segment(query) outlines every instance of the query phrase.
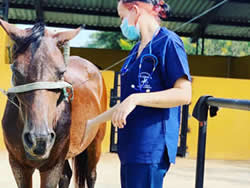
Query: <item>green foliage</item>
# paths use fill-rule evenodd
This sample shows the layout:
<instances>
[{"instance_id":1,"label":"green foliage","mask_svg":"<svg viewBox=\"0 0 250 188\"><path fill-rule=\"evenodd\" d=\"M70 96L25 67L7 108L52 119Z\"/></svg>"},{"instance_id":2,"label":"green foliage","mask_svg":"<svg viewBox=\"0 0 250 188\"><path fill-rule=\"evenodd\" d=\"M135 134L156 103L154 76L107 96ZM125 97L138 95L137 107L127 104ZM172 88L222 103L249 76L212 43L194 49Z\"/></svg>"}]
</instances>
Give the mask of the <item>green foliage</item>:
<instances>
[{"instance_id":1,"label":"green foliage","mask_svg":"<svg viewBox=\"0 0 250 188\"><path fill-rule=\"evenodd\" d=\"M117 49L121 49L120 44L121 33L117 32L97 32L93 34L89 37L93 40L86 46L89 48L100 48Z\"/></svg>"},{"instance_id":2,"label":"green foliage","mask_svg":"<svg viewBox=\"0 0 250 188\"><path fill-rule=\"evenodd\" d=\"M185 37L181 37L182 40L184 44L185 49L187 54L196 54L196 43L192 43L190 42L190 38Z\"/></svg>"},{"instance_id":3,"label":"green foliage","mask_svg":"<svg viewBox=\"0 0 250 188\"><path fill-rule=\"evenodd\" d=\"M134 46L136 43L136 41L131 41L124 39L121 38L120 41L120 43L119 43L122 50L131 50Z\"/></svg>"},{"instance_id":4,"label":"green foliage","mask_svg":"<svg viewBox=\"0 0 250 188\"><path fill-rule=\"evenodd\" d=\"M245 56L250 55L250 42L232 41L227 40L223 40L205 39L205 44L204 55L208 55L215 56L213 55L232 56ZM131 50L136 43L136 41L130 41L124 38L121 32L98 32L91 35L91 40L92 40L88 45L87 47L92 48L105 48L112 49ZM183 41L187 54L196 54L196 43L191 43L190 38L182 37L181 37ZM199 40L198 49L198 54L201 54L201 39Z\"/></svg>"},{"instance_id":5,"label":"green foliage","mask_svg":"<svg viewBox=\"0 0 250 188\"><path fill-rule=\"evenodd\" d=\"M204 55L213 56L217 55L226 56L245 56L250 55L250 42L236 41L225 40L205 39ZM189 38L183 37L182 38L185 48L186 52L193 55L196 54L196 43L191 43ZM198 54L201 54L201 45L202 41L200 38L199 43L198 50Z\"/></svg>"},{"instance_id":6,"label":"green foliage","mask_svg":"<svg viewBox=\"0 0 250 188\"><path fill-rule=\"evenodd\" d=\"M99 48L116 49L127 50L131 50L136 43L135 41L130 41L124 38L121 32L98 32L96 33L95 33L90 36L92 40L87 46L87 47L92 48Z\"/></svg>"},{"instance_id":7,"label":"green foliage","mask_svg":"<svg viewBox=\"0 0 250 188\"><path fill-rule=\"evenodd\" d=\"M250 42L235 41L223 40L218 40L206 39L205 42L205 52L204 50L205 55L215 55L232 56L245 56L250 55Z\"/></svg>"}]
</instances>

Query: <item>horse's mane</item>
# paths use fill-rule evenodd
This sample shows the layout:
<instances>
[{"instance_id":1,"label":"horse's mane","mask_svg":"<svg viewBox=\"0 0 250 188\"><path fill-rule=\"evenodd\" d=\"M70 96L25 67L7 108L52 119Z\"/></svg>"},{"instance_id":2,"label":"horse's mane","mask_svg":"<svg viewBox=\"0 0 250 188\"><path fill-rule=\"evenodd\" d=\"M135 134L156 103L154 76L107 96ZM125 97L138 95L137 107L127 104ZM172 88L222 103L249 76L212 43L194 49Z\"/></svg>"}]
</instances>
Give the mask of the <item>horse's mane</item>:
<instances>
[{"instance_id":1,"label":"horse's mane","mask_svg":"<svg viewBox=\"0 0 250 188\"><path fill-rule=\"evenodd\" d=\"M24 53L31 44L32 46L32 56L34 55L36 51L39 47L41 42L41 39L44 35L45 28L45 24L42 22L37 22L31 29L31 33L29 36L23 37L12 36L12 37L15 42L14 46L13 47L13 57L17 57L17 55Z\"/></svg>"}]
</instances>

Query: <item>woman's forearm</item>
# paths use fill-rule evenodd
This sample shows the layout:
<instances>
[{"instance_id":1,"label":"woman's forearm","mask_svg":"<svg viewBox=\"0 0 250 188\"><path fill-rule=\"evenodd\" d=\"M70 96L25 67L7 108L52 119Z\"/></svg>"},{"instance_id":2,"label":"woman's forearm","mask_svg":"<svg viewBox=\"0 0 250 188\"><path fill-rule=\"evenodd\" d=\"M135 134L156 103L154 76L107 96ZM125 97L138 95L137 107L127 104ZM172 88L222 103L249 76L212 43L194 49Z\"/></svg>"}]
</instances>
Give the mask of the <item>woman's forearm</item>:
<instances>
[{"instance_id":1,"label":"woman's forearm","mask_svg":"<svg viewBox=\"0 0 250 188\"><path fill-rule=\"evenodd\" d=\"M134 104L137 105L149 107L162 108L170 108L183 105L188 104L191 102L192 94L192 89L191 82L187 80L184 78L179 78L175 83L173 88L157 92L147 93L142 93L134 94L132 97L133 101L134 99Z\"/></svg>"},{"instance_id":2,"label":"woman's forearm","mask_svg":"<svg viewBox=\"0 0 250 188\"><path fill-rule=\"evenodd\" d=\"M183 105L188 104L191 102L192 94L192 87L191 82L187 80L183 77L184 78L179 78L175 83L173 88L157 92L148 93L144 93L134 94L132 97L136 105L151 107L158 108L170 108Z\"/></svg>"},{"instance_id":3,"label":"woman's forearm","mask_svg":"<svg viewBox=\"0 0 250 188\"><path fill-rule=\"evenodd\" d=\"M134 96L133 97L136 105L149 107L162 108L168 108L189 104L191 100L191 91L184 90L184 89L177 88L174 88L163 91L148 93L144 93L134 94Z\"/></svg>"}]
</instances>

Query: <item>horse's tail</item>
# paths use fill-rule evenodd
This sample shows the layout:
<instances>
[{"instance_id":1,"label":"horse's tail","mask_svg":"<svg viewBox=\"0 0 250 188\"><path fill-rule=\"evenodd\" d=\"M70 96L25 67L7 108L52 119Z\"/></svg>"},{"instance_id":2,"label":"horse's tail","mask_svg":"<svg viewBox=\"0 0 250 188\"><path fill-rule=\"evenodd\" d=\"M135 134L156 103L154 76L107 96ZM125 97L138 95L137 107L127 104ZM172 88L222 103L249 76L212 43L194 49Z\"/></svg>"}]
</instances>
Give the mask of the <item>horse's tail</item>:
<instances>
[{"instance_id":1,"label":"horse's tail","mask_svg":"<svg viewBox=\"0 0 250 188\"><path fill-rule=\"evenodd\" d=\"M76 156L73 160L73 164L75 176L75 183L77 188L84 188L85 186L85 182L87 178L87 172L88 166L87 168L88 157L87 150L86 148L83 152Z\"/></svg>"}]
</instances>

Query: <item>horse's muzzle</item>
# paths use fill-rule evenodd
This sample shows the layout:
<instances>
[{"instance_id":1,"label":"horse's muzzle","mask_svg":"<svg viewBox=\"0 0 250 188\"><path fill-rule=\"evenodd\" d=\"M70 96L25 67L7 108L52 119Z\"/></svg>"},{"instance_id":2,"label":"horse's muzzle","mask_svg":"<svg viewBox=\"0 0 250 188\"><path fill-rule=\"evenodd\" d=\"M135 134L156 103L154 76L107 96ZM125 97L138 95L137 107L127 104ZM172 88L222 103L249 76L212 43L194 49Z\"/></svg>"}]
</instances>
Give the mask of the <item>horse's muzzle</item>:
<instances>
[{"instance_id":1,"label":"horse's muzzle","mask_svg":"<svg viewBox=\"0 0 250 188\"><path fill-rule=\"evenodd\" d=\"M23 141L24 147L26 151L34 160L37 159L43 159L47 158L50 152L50 151L54 144L56 136L54 132L55 131L52 131L45 135L37 135L33 133L28 132L24 133L23 137Z\"/></svg>"}]
</instances>

